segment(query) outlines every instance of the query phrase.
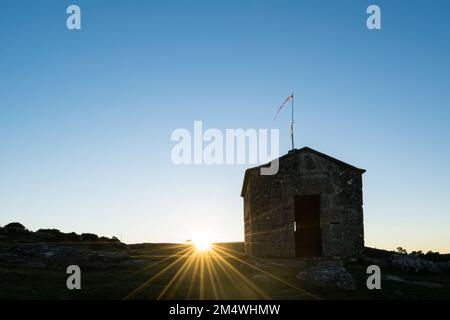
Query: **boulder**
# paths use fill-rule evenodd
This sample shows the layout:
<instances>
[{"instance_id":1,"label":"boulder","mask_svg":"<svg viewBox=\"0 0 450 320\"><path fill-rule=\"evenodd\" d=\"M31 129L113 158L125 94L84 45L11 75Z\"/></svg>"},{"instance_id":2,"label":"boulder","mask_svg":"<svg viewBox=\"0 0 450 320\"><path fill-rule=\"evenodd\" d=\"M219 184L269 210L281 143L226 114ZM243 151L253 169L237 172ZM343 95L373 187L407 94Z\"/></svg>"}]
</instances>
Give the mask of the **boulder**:
<instances>
[{"instance_id":1,"label":"boulder","mask_svg":"<svg viewBox=\"0 0 450 320\"><path fill-rule=\"evenodd\" d=\"M90 253L87 257L87 259L92 260L98 260L106 262L114 262L124 260L129 258L129 256L127 252L92 252L94 253Z\"/></svg>"},{"instance_id":2,"label":"boulder","mask_svg":"<svg viewBox=\"0 0 450 320\"><path fill-rule=\"evenodd\" d=\"M30 243L28 244L22 244L17 247L17 251L22 254L44 258L51 258L55 259L62 258L76 258L84 256L86 254L85 250L68 246L55 245L51 245L38 243Z\"/></svg>"},{"instance_id":3,"label":"boulder","mask_svg":"<svg viewBox=\"0 0 450 320\"><path fill-rule=\"evenodd\" d=\"M446 273L450 272L450 261L446 261L448 262L439 262L435 263L438 269L442 272Z\"/></svg>"},{"instance_id":4,"label":"boulder","mask_svg":"<svg viewBox=\"0 0 450 320\"><path fill-rule=\"evenodd\" d=\"M335 288L346 291L351 291L356 289L354 280L350 273L348 272L340 261L331 261L327 262L324 262L312 267L310 267L300 272L297 276L297 278L311 284L319 287L328 288Z\"/></svg>"},{"instance_id":5,"label":"boulder","mask_svg":"<svg viewBox=\"0 0 450 320\"><path fill-rule=\"evenodd\" d=\"M258 273L260 274L255 274L252 276L252 280L256 281L257 282L270 282L270 277L264 274L262 274Z\"/></svg>"},{"instance_id":6,"label":"boulder","mask_svg":"<svg viewBox=\"0 0 450 320\"><path fill-rule=\"evenodd\" d=\"M419 257L415 256L400 254L394 254L390 260L390 265L393 267L402 271L411 272L424 272L422 271L433 273L437 273L442 271L440 269L434 262L423 259Z\"/></svg>"}]
</instances>

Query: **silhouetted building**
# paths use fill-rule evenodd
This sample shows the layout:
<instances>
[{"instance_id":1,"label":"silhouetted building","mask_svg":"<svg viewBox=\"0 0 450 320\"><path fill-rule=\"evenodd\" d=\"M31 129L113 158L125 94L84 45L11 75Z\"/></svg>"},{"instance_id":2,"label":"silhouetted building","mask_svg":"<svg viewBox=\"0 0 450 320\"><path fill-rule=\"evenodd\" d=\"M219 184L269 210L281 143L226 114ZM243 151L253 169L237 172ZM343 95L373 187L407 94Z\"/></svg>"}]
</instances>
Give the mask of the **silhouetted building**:
<instances>
[{"instance_id":1,"label":"silhouetted building","mask_svg":"<svg viewBox=\"0 0 450 320\"><path fill-rule=\"evenodd\" d=\"M279 172L274 175L261 175L260 170L261 166L246 170L241 195L244 200L245 250L248 255L264 257L296 257L317 256L353 258L360 254L364 246L362 175L365 171L307 147L301 149L296 149L279 158Z\"/></svg>"}]
</instances>

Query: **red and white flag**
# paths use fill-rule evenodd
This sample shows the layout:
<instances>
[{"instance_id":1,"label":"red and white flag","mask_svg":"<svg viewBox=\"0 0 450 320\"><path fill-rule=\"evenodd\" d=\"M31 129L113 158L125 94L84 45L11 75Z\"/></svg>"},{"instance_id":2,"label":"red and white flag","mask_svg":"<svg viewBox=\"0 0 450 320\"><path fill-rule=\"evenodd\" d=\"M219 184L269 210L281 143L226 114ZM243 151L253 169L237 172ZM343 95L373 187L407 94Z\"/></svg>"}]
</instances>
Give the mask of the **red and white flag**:
<instances>
[{"instance_id":1,"label":"red and white flag","mask_svg":"<svg viewBox=\"0 0 450 320\"><path fill-rule=\"evenodd\" d=\"M274 120L276 120L281 110L289 100L294 99L294 95L292 93L291 95L286 98L286 99L278 109Z\"/></svg>"}]
</instances>

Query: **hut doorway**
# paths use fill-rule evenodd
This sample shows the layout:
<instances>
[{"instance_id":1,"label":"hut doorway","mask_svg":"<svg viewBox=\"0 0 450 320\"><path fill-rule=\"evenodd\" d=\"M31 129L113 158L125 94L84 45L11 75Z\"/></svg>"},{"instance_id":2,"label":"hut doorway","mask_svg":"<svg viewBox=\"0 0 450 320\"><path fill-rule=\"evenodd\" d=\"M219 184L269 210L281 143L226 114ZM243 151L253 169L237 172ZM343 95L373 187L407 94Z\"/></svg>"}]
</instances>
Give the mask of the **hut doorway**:
<instances>
[{"instance_id":1,"label":"hut doorway","mask_svg":"<svg viewBox=\"0 0 450 320\"><path fill-rule=\"evenodd\" d=\"M296 257L316 257L322 255L322 241L320 223L320 195L303 195L295 197L295 241Z\"/></svg>"}]
</instances>

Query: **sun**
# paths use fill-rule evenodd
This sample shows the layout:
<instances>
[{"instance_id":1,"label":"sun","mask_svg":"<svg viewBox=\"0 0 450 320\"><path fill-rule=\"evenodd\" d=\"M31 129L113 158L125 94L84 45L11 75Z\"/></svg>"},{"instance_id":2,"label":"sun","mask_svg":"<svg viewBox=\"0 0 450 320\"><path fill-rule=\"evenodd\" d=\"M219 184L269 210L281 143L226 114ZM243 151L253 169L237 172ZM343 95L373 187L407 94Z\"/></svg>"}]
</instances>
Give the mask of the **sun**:
<instances>
[{"instance_id":1,"label":"sun","mask_svg":"<svg viewBox=\"0 0 450 320\"><path fill-rule=\"evenodd\" d=\"M198 240L195 240L194 243L196 250L202 252L209 251L211 248L211 243L209 241L202 239Z\"/></svg>"},{"instance_id":2,"label":"sun","mask_svg":"<svg viewBox=\"0 0 450 320\"><path fill-rule=\"evenodd\" d=\"M205 252L210 250L212 246L211 241L209 241L207 237L199 236L200 237L195 237L192 241L192 243L197 251L200 252Z\"/></svg>"},{"instance_id":3,"label":"sun","mask_svg":"<svg viewBox=\"0 0 450 320\"><path fill-rule=\"evenodd\" d=\"M191 233L190 234L189 240L186 240L185 243L190 244L192 249L196 252L199 253L204 253L214 249L211 233L210 231L198 230L196 230Z\"/></svg>"}]
</instances>

